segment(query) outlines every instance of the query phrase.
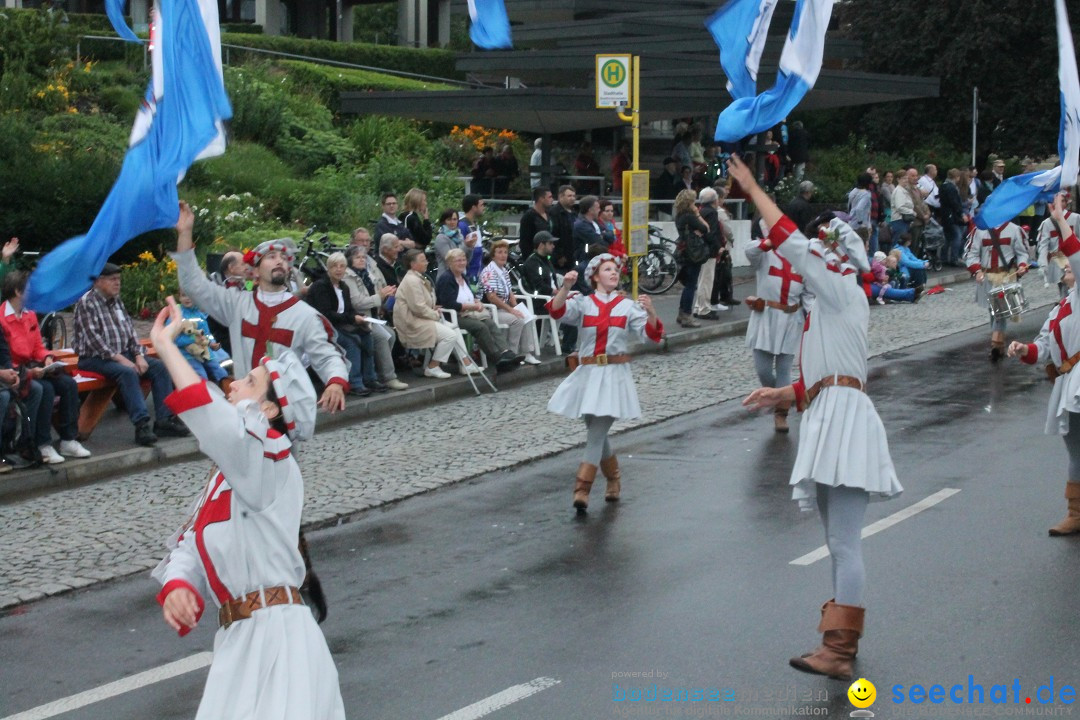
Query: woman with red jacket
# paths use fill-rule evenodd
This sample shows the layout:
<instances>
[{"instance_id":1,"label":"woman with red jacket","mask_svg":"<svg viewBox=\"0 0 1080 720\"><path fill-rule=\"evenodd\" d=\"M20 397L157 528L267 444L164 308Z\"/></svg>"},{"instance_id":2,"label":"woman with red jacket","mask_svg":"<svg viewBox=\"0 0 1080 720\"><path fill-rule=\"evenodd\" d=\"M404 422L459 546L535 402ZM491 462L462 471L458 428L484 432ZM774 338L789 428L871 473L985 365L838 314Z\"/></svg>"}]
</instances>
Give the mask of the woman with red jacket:
<instances>
[{"instance_id":1,"label":"woman with red jacket","mask_svg":"<svg viewBox=\"0 0 1080 720\"><path fill-rule=\"evenodd\" d=\"M34 418L35 440L46 463L63 462L63 457L84 458L92 455L77 439L79 404L77 381L64 371L45 372L45 368L54 361L52 354L44 346L37 318L34 312L24 309L23 298L27 282L27 275L20 271L11 271L4 276L2 286L3 302L0 306L0 326L10 349L12 367L19 371L26 367L26 381L41 383L42 394L38 417ZM60 400L58 411L58 430L61 439L58 454L51 444L51 420L53 412L53 401L57 396Z\"/></svg>"}]
</instances>

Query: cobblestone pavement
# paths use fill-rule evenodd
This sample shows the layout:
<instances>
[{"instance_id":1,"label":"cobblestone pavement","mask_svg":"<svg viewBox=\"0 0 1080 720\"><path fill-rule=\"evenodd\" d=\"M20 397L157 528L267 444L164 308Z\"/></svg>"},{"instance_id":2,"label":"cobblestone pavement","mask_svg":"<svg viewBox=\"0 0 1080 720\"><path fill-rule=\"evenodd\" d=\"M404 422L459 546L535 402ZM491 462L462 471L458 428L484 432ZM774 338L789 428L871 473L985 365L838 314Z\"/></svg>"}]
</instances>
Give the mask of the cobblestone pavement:
<instances>
[{"instance_id":1,"label":"cobblestone pavement","mask_svg":"<svg viewBox=\"0 0 1080 720\"><path fill-rule=\"evenodd\" d=\"M581 424L545 412L546 403L560 379L554 378L480 397L472 397L323 433L304 446L299 457L306 481L305 523L329 523L338 518L451 483L567 449L584 442ZM0 507L0 534L9 550L0 556L0 609L152 568L164 554L164 539L185 519L184 512L205 481L210 465L205 459L39 496ZM698 410L748 393L758 384L742 337L729 337L673 352L647 354L635 361L633 369L645 418L616 424L616 432ZM971 286L962 285L914 305L892 304L871 309L870 354L877 355L987 324L986 311L974 305ZM1055 299L1056 290L1030 280L1025 288L1034 308L1042 308ZM548 438L535 439L536 418L543 418Z\"/></svg>"}]
</instances>

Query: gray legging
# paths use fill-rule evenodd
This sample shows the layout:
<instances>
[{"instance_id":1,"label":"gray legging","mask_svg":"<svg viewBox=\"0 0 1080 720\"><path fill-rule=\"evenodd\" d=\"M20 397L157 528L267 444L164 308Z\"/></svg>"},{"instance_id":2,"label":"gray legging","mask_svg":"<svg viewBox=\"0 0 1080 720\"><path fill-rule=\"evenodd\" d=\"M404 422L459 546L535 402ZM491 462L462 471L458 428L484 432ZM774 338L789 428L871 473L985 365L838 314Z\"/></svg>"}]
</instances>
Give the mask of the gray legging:
<instances>
[{"instance_id":1,"label":"gray legging","mask_svg":"<svg viewBox=\"0 0 1080 720\"><path fill-rule=\"evenodd\" d=\"M791 383L791 372L794 356L787 354L773 354L763 350L754 349L753 354L755 368L762 386L769 387L785 387Z\"/></svg>"},{"instance_id":2,"label":"gray legging","mask_svg":"<svg viewBox=\"0 0 1080 720\"><path fill-rule=\"evenodd\" d=\"M587 429L587 436L583 462L598 466L602 460L612 456L612 451L608 439L608 433L616 418L609 416L598 416L586 414L583 418Z\"/></svg>"},{"instance_id":3,"label":"gray legging","mask_svg":"<svg viewBox=\"0 0 1080 720\"><path fill-rule=\"evenodd\" d=\"M830 486L819 483L816 486L818 507L826 533L826 540L831 556L835 603L862 607L864 603L865 572L861 546L861 533L865 512L870 496L864 489L844 486Z\"/></svg>"},{"instance_id":4,"label":"gray legging","mask_svg":"<svg viewBox=\"0 0 1080 720\"><path fill-rule=\"evenodd\" d=\"M1073 413L1069 412L1069 428L1067 434L1063 436L1064 441L1069 455L1068 478L1069 482L1080 482L1080 413Z\"/></svg>"}]
</instances>

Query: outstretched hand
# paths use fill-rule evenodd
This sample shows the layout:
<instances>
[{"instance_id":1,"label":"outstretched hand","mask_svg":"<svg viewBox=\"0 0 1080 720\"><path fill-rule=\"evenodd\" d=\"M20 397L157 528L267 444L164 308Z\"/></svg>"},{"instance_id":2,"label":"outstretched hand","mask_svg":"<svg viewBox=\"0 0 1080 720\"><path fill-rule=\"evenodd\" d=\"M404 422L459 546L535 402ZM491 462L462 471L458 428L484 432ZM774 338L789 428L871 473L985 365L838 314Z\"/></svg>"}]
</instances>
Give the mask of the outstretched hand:
<instances>
[{"instance_id":1,"label":"outstretched hand","mask_svg":"<svg viewBox=\"0 0 1080 720\"><path fill-rule=\"evenodd\" d=\"M729 172L733 179L739 183L742 188L748 192L751 188L757 185L753 172L737 155L732 154L727 161Z\"/></svg>"},{"instance_id":2,"label":"outstretched hand","mask_svg":"<svg viewBox=\"0 0 1080 720\"><path fill-rule=\"evenodd\" d=\"M156 349L160 350L163 346L173 344L180 333L181 329L182 314L180 308L176 303L173 297L169 295L166 299L166 305L158 314L150 331L150 338Z\"/></svg>"},{"instance_id":3,"label":"outstretched hand","mask_svg":"<svg viewBox=\"0 0 1080 720\"><path fill-rule=\"evenodd\" d=\"M1017 341L1012 341L1008 347L1007 352L1007 357L1012 358L1019 357L1021 358L1026 357L1028 350L1027 344Z\"/></svg>"},{"instance_id":4,"label":"outstretched hand","mask_svg":"<svg viewBox=\"0 0 1080 720\"><path fill-rule=\"evenodd\" d=\"M743 400L743 406L753 411L773 408L782 403L796 401L794 389L791 385L779 388L762 387L755 390Z\"/></svg>"}]
</instances>

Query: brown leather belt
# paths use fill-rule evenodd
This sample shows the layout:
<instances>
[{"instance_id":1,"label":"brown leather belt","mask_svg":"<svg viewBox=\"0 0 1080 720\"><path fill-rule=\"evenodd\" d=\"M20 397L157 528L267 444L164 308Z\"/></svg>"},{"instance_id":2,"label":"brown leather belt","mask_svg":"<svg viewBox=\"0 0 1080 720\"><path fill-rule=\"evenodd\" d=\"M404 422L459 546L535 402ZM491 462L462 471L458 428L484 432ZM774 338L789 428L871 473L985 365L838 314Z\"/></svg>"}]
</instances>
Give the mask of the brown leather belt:
<instances>
[{"instance_id":1,"label":"brown leather belt","mask_svg":"<svg viewBox=\"0 0 1080 720\"><path fill-rule=\"evenodd\" d=\"M759 312L764 312L766 307L776 309L788 314L796 312L801 307L798 303L791 305L787 305L774 301L768 301L763 298L749 297L744 301L752 311Z\"/></svg>"},{"instance_id":2,"label":"brown leather belt","mask_svg":"<svg viewBox=\"0 0 1080 720\"><path fill-rule=\"evenodd\" d=\"M254 611L268 607L287 604L304 605L303 600L298 589L291 586L275 586L259 591L253 591L240 598L231 599L221 606L219 610L219 622L221 627L228 628L233 622L250 618Z\"/></svg>"},{"instance_id":3,"label":"brown leather belt","mask_svg":"<svg viewBox=\"0 0 1080 720\"><path fill-rule=\"evenodd\" d=\"M622 364L631 362L632 356L628 354L621 354L615 355L602 354L591 356L582 356L578 358L581 365L591 365L604 366L614 364Z\"/></svg>"},{"instance_id":4,"label":"brown leather belt","mask_svg":"<svg viewBox=\"0 0 1080 720\"><path fill-rule=\"evenodd\" d=\"M1046 364L1046 371L1048 376L1051 381L1056 380L1056 378L1069 372L1080 362L1080 352L1068 357L1059 367L1052 364Z\"/></svg>"},{"instance_id":5,"label":"brown leather belt","mask_svg":"<svg viewBox=\"0 0 1080 720\"><path fill-rule=\"evenodd\" d=\"M841 376L828 376L818 381L806 391L807 407L821 391L825 388L833 386L847 387L859 390L865 393L865 385L863 381L856 377L839 375Z\"/></svg>"}]
</instances>

